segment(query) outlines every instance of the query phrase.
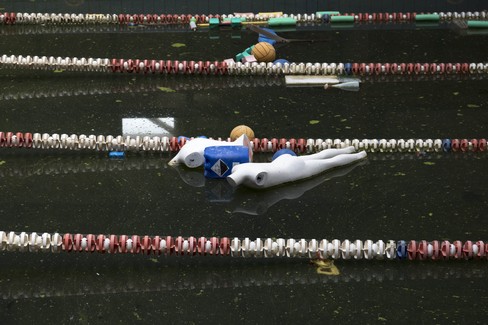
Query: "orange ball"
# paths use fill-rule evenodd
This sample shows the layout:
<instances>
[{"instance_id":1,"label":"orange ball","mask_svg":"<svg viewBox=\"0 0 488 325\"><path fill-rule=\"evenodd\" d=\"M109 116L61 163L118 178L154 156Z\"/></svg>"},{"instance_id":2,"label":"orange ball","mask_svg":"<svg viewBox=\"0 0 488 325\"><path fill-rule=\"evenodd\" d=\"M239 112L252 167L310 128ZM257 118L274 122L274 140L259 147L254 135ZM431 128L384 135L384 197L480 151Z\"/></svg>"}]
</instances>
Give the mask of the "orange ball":
<instances>
[{"instance_id":1,"label":"orange ball","mask_svg":"<svg viewBox=\"0 0 488 325\"><path fill-rule=\"evenodd\" d=\"M271 62L275 60L276 56L276 52L274 47L270 44L266 42L260 42L254 46L252 50L252 54L256 59L259 62Z\"/></svg>"},{"instance_id":2,"label":"orange ball","mask_svg":"<svg viewBox=\"0 0 488 325\"><path fill-rule=\"evenodd\" d=\"M242 135L245 134L249 139L251 141L254 139L255 135L254 136L254 131L249 127L245 125L241 125L237 126L231 131L230 136L231 140L234 141Z\"/></svg>"}]
</instances>

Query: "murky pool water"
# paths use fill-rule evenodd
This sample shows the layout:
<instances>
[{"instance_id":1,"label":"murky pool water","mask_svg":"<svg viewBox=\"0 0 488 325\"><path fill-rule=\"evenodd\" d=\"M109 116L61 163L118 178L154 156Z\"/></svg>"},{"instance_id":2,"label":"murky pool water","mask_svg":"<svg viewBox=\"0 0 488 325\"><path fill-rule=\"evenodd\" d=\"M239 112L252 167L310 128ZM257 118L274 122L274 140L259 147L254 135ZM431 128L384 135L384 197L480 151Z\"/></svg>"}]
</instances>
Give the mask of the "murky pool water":
<instances>
[{"instance_id":1,"label":"murky pool water","mask_svg":"<svg viewBox=\"0 0 488 325\"><path fill-rule=\"evenodd\" d=\"M168 167L170 155L129 153L124 160L113 160L94 152L32 151L0 148L0 231L28 232L205 236L385 240L484 240L488 239L486 153L414 153L370 154L365 162L295 184L260 192L232 188L224 181L204 179L202 170ZM152 321L192 323L299 323L337 322L344 323L485 323L487 298L487 261L398 262L384 261L339 261L319 268L305 259L231 259L215 257L164 257L137 255L55 254L4 252L0 255L0 311L4 324L31 323L35 321L93 323ZM443 77L363 78L359 92L286 86L282 77L180 77L40 71L0 69L0 131L120 135L128 132L128 123L148 119L165 122L172 135L227 137L234 125L248 124L259 138L442 138L486 138L488 87L486 75ZM182 29L138 28L0 26L0 54L94 57L127 57L191 60L222 60L233 56L258 40L252 31L189 32ZM293 61L316 62L487 62L487 36L442 23L427 26L410 24L355 28L300 28L279 33L285 38L317 40L312 43L292 43L279 47L278 56ZM54 12L216 12L274 10L282 8L287 12L312 12L321 8L317 1L230 2L172 1L161 6L155 1L0 1L1 11ZM407 11L474 11L486 9L483 1L431 1L427 4L407 1L358 4L354 1L327 1L327 5L343 11ZM271 156L259 153L256 159L269 160Z\"/></svg>"}]
</instances>

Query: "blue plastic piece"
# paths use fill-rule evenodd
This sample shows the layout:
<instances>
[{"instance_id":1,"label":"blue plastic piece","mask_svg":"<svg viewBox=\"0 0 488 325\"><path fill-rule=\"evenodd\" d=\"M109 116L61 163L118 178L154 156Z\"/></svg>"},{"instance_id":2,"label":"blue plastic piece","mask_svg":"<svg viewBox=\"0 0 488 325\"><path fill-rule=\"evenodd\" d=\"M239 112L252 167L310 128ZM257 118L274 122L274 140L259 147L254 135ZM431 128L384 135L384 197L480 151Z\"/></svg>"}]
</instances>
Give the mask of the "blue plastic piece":
<instances>
[{"instance_id":1,"label":"blue plastic piece","mask_svg":"<svg viewBox=\"0 0 488 325\"><path fill-rule=\"evenodd\" d=\"M276 44L276 40L271 39L261 35L258 38L258 42L265 42L270 44L274 46Z\"/></svg>"},{"instance_id":2,"label":"blue plastic piece","mask_svg":"<svg viewBox=\"0 0 488 325\"><path fill-rule=\"evenodd\" d=\"M351 75L352 73L352 64L350 63L345 63L344 68L345 71L347 75Z\"/></svg>"},{"instance_id":3,"label":"blue plastic piece","mask_svg":"<svg viewBox=\"0 0 488 325\"><path fill-rule=\"evenodd\" d=\"M284 59L278 59L274 61L273 64L281 63L283 66L285 63L289 63L290 62Z\"/></svg>"},{"instance_id":4,"label":"blue plastic piece","mask_svg":"<svg viewBox=\"0 0 488 325\"><path fill-rule=\"evenodd\" d=\"M269 38L259 33L258 42L266 42L272 45L274 45L276 44L276 40L272 39ZM265 28L261 28L264 30L275 35L277 35L276 32L275 32L271 29Z\"/></svg>"},{"instance_id":5,"label":"blue plastic piece","mask_svg":"<svg viewBox=\"0 0 488 325\"><path fill-rule=\"evenodd\" d=\"M177 141L180 142L182 138L183 140L183 138L186 139L188 141L191 139L185 136L178 136Z\"/></svg>"},{"instance_id":6,"label":"blue plastic piece","mask_svg":"<svg viewBox=\"0 0 488 325\"><path fill-rule=\"evenodd\" d=\"M289 149L281 149L277 151L276 151L274 155L272 157L272 161L273 161L280 156L287 154L291 155L292 156L297 156L295 152Z\"/></svg>"},{"instance_id":7,"label":"blue plastic piece","mask_svg":"<svg viewBox=\"0 0 488 325\"><path fill-rule=\"evenodd\" d=\"M250 151L248 146L211 146L204 149L204 155L205 160L204 167L204 176L208 178L224 178L230 175L233 167L238 164L250 162Z\"/></svg>"},{"instance_id":8,"label":"blue plastic piece","mask_svg":"<svg viewBox=\"0 0 488 325\"><path fill-rule=\"evenodd\" d=\"M397 242L397 246L396 253L398 259L402 260L407 258L407 245L405 241L403 240L401 240Z\"/></svg>"},{"instance_id":9,"label":"blue plastic piece","mask_svg":"<svg viewBox=\"0 0 488 325\"><path fill-rule=\"evenodd\" d=\"M442 142L442 147L444 152L448 152L451 151L451 140L449 139L444 139Z\"/></svg>"},{"instance_id":10,"label":"blue plastic piece","mask_svg":"<svg viewBox=\"0 0 488 325\"><path fill-rule=\"evenodd\" d=\"M121 151L111 151L111 153L110 151L108 155L109 157L110 158L117 159L121 159L125 158L125 152Z\"/></svg>"},{"instance_id":11,"label":"blue plastic piece","mask_svg":"<svg viewBox=\"0 0 488 325\"><path fill-rule=\"evenodd\" d=\"M329 14L326 14L322 15L322 21L325 23L329 23L330 21L330 16Z\"/></svg>"}]
</instances>

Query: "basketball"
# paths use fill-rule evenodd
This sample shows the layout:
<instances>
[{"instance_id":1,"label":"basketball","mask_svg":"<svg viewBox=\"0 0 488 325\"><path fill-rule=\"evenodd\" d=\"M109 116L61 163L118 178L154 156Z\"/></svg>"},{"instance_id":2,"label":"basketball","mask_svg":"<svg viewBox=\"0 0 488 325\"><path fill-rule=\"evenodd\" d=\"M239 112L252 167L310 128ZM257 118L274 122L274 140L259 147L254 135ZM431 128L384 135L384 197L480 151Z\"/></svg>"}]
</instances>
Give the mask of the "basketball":
<instances>
[{"instance_id":1,"label":"basketball","mask_svg":"<svg viewBox=\"0 0 488 325\"><path fill-rule=\"evenodd\" d=\"M252 50L252 54L256 59L259 62L271 62L275 60L276 56L276 52L274 47L270 44L266 42L260 42L254 46Z\"/></svg>"},{"instance_id":2,"label":"basketball","mask_svg":"<svg viewBox=\"0 0 488 325\"><path fill-rule=\"evenodd\" d=\"M230 136L231 140L234 141L242 135L245 134L249 139L251 141L254 139L255 135L254 136L254 131L249 127L245 125L241 125L237 126L231 131Z\"/></svg>"}]
</instances>

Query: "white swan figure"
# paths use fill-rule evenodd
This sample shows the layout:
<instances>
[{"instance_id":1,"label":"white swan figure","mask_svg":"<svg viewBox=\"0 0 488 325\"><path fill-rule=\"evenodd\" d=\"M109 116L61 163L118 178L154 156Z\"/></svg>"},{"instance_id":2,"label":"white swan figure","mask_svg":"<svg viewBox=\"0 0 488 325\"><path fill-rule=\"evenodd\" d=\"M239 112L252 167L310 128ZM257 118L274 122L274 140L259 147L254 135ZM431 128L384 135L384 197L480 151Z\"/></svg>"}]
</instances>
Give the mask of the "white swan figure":
<instances>
[{"instance_id":1,"label":"white swan figure","mask_svg":"<svg viewBox=\"0 0 488 325\"><path fill-rule=\"evenodd\" d=\"M227 177L227 181L233 186L243 185L257 189L263 189L311 177L321 173L332 168L350 164L366 157L366 151L355 153L355 148L351 146L341 149L328 149L312 155L294 156L287 154L283 154L270 163L246 163L237 165L233 167L231 174Z\"/></svg>"}]
</instances>

